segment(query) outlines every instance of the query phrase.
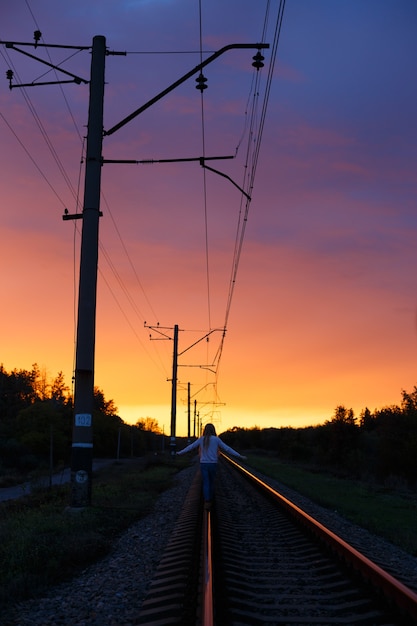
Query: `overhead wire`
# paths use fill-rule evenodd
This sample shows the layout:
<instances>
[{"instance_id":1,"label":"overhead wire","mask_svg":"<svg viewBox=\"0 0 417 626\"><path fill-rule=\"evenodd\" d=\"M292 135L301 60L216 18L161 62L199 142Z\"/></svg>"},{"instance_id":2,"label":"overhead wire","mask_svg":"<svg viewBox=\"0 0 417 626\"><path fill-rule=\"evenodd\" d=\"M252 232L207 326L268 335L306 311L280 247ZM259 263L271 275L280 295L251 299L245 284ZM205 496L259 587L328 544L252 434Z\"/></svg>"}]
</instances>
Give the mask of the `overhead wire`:
<instances>
[{"instance_id":1,"label":"overhead wire","mask_svg":"<svg viewBox=\"0 0 417 626\"><path fill-rule=\"evenodd\" d=\"M79 205L81 166L79 172L77 190L75 191L62 163L59 158L34 106L27 92L26 88L22 88L23 97L37 124L43 138L66 182L75 201L76 207L80 206ZM17 141L62 206L66 208L67 204L63 199L40 166L37 159L34 158L25 144L18 135L16 130L13 127L6 119L3 113L0 113L2 118ZM4 54L2 49L1 55L9 67L13 67L14 74L19 78L19 74L16 69L9 54ZM76 321L75 298L75 286L76 282L75 275L75 264L74 267L74 276L73 281L74 297L74 347L76 339L75 336ZM76 224L74 224L74 237L73 244L74 250L73 254L75 259L75 246ZM34 19L34 17L27 2L28 7ZM75 126L75 121L71 113L71 115ZM68 102L66 100L68 108L69 108ZM82 156L80 163L82 163Z\"/></svg>"},{"instance_id":2,"label":"overhead wire","mask_svg":"<svg viewBox=\"0 0 417 626\"><path fill-rule=\"evenodd\" d=\"M242 144L244 139L247 134L248 122L248 110L250 106L250 103L254 86L256 75L254 72L252 75L252 80L244 112L244 122L242 132L235 149L235 158L238 154L240 149L241 144Z\"/></svg>"},{"instance_id":3,"label":"overhead wire","mask_svg":"<svg viewBox=\"0 0 417 626\"><path fill-rule=\"evenodd\" d=\"M20 90L27 106L37 126L39 131L53 158L73 198L76 199L76 192L60 158L40 118L26 88L22 87ZM9 54L2 52L3 57L13 69L14 74L19 78L19 74ZM36 164L38 171L40 171L40 167ZM65 207L65 203L60 199L60 200ZM28 149L24 151L28 153ZM46 175L42 176L46 179Z\"/></svg>"},{"instance_id":4,"label":"overhead wire","mask_svg":"<svg viewBox=\"0 0 417 626\"><path fill-rule=\"evenodd\" d=\"M223 335L216 356L217 361L216 377L218 377L220 364L236 283L251 201L251 197L258 163L271 87L285 7L285 0L279 0L270 59L259 122L257 122L257 115L259 96L259 88L260 74L256 69L254 91L250 118L246 160L245 164L243 189L247 191L249 198L244 199L244 206L242 206L243 197L239 214L228 294L225 315ZM262 37L261 42L265 41L270 12L271 1L268 0L265 15ZM254 139L256 129L256 135Z\"/></svg>"},{"instance_id":5,"label":"overhead wire","mask_svg":"<svg viewBox=\"0 0 417 626\"><path fill-rule=\"evenodd\" d=\"M211 329L211 313L210 290L209 242L208 237L208 217L207 194L207 187L206 172L205 168L202 168L203 182L204 223L205 237L205 251L206 273L207 306L208 322L208 328ZM205 87L204 82L200 82L201 122L202 155L204 159L206 155L205 142L205 122L204 99L204 93ZM202 0L199 0L199 32L200 54L200 63L203 63L203 43L202 20Z\"/></svg>"},{"instance_id":6,"label":"overhead wire","mask_svg":"<svg viewBox=\"0 0 417 626\"><path fill-rule=\"evenodd\" d=\"M136 281L151 312L155 319L159 319L151 303L142 283L125 244L110 207L103 193L102 195L111 219L112 223L128 261L134 275ZM139 312L139 310L135 304L131 306ZM142 320L146 318L141 312ZM128 299L131 299L130 295Z\"/></svg>"},{"instance_id":7,"label":"overhead wire","mask_svg":"<svg viewBox=\"0 0 417 626\"><path fill-rule=\"evenodd\" d=\"M280 0L279 9L275 28L272 48L271 61L268 68L268 74L266 83L265 94L263 101L258 135L255 147L249 188L252 189L257 167L259 156L265 122L273 76L276 60L279 41L282 27L285 5L285 0Z\"/></svg>"},{"instance_id":8,"label":"overhead wire","mask_svg":"<svg viewBox=\"0 0 417 626\"><path fill-rule=\"evenodd\" d=\"M54 159L75 201L76 213L80 207L80 188L81 166L78 178L78 190L75 189L55 148L26 89L21 88L24 99L50 152ZM17 133L3 115L0 111L0 115L14 136L64 208L68 205L62 198L50 181ZM152 313L156 317L155 312L144 289L112 214L109 205L102 194L113 224L138 284ZM141 314L125 286L104 247L100 241L100 248L105 259L135 312L140 316ZM74 225L74 241L73 245L74 271L74 344L76 333L76 298L77 282L75 266L76 246L76 235L79 231L76 219ZM70 106L61 85L59 85L63 98L77 134L82 144L82 152L83 154L85 140L80 133ZM9 55L0 51L7 65L12 68L20 83L20 77ZM27 0L25 1L36 27L40 31L38 23ZM105 280L106 285L111 291L113 298L117 299L107 280ZM118 303L127 320L127 315L120 303ZM47 46L46 51L51 62L52 62ZM82 156L80 164L84 163Z\"/></svg>"},{"instance_id":9,"label":"overhead wire","mask_svg":"<svg viewBox=\"0 0 417 626\"><path fill-rule=\"evenodd\" d=\"M102 198L105 203L115 230L122 246L124 252L128 260L138 284L153 315L157 318L154 310L144 289L122 237L118 228L110 207L103 193L101 193ZM137 315L143 321L145 317L138 308L133 298L130 294L113 263L102 242L100 240L100 249L116 279L130 304ZM85 140L80 133L71 109L61 84L59 86L69 114L72 120L74 127L83 146L85 145ZM27 7L33 18L36 27L40 33L39 25L27 0L25 0ZM52 60L48 49L46 48L47 54L51 64ZM126 319L128 319L119 302L119 307L122 311ZM77 230L77 225L75 221L74 234ZM110 289L109 283L105 281L109 289ZM112 292L113 297L115 298L114 292ZM133 327L129 321L129 326ZM56 70L53 71L57 74ZM137 336L136 331L134 334ZM77 206L78 209L78 201Z\"/></svg>"},{"instance_id":10,"label":"overhead wire","mask_svg":"<svg viewBox=\"0 0 417 626\"><path fill-rule=\"evenodd\" d=\"M59 194L46 175L36 160L32 155L13 127L6 118L4 114L0 110L0 116L21 147L24 151L32 163L51 190L63 207L67 206Z\"/></svg>"},{"instance_id":11,"label":"overhead wire","mask_svg":"<svg viewBox=\"0 0 417 626\"><path fill-rule=\"evenodd\" d=\"M254 72L246 107L244 128L237 145L235 155L237 155L247 132L248 137L244 170L244 178L242 190L246 189L248 193L242 193L238 217L227 299L222 334L217 351L212 360L215 374L214 391L216 399L213 403L214 406L218 400L218 381L220 364L224 346L243 245L257 166L270 89L275 61L285 2L280 0L278 11L271 57L261 113L259 118L259 107L261 74L256 67ZM204 197L206 250L208 295L209 293L208 237L207 198L207 185L204 177L203 193ZM271 0L267 0L261 42L265 42L271 6ZM199 0L200 61L202 63L202 1ZM203 152L205 147L204 138L204 125L203 90L201 87L202 105L202 128ZM203 76L199 85L204 85ZM248 117L248 108L250 108L250 114Z\"/></svg>"},{"instance_id":12,"label":"overhead wire","mask_svg":"<svg viewBox=\"0 0 417 626\"><path fill-rule=\"evenodd\" d=\"M203 166L202 171L203 202L204 228L205 273L206 297L207 316L208 328L211 332L211 316L210 271L209 242L208 207L207 186L206 170ZM197 81L197 87L200 91L200 114L201 132L202 152L203 160L206 155L205 120L205 111L204 92L206 88L206 80L201 71ZM199 41L199 53L200 65L203 61L203 19L202 0L198 0L198 19ZM207 338L205 357L205 362L209 363L209 342ZM207 370L206 372L206 382L207 380Z\"/></svg>"},{"instance_id":13,"label":"overhead wire","mask_svg":"<svg viewBox=\"0 0 417 626\"><path fill-rule=\"evenodd\" d=\"M83 139L77 125L63 88L61 83L59 87L68 112L72 120L75 129L77 133L80 140L83 141ZM32 10L28 0L25 0L26 5L28 10L31 15L38 32L41 32L38 23ZM46 47L46 52L50 62L53 63L48 49ZM75 51L70 58L74 56L81 51ZM55 68L54 70L53 70L57 77L57 72ZM43 37L41 37L44 44L45 43Z\"/></svg>"},{"instance_id":14,"label":"overhead wire","mask_svg":"<svg viewBox=\"0 0 417 626\"><path fill-rule=\"evenodd\" d=\"M248 141L244 178L244 188L251 194L254 185L267 109L274 67L285 4L285 0L280 0L272 50L261 113L258 120L259 100L259 88L260 72L255 72L247 104L252 100L250 120L245 112L244 130L236 148L236 155L249 126ZM250 206L250 199L243 200L242 196L235 242L222 336L219 346L214 358L216 377L215 395L218 401L217 388L217 380L236 282ZM51 153L54 157L58 167L74 198L77 208L79 205L80 173L77 192L75 191L55 150L28 96L24 93L25 100ZM204 168L203 173L204 216L206 275L208 326L211 330L210 273L207 187ZM103 255L124 294L138 317L142 315L126 288L109 256L100 243ZM110 208L106 203L112 222L139 285L153 314L156 316L144 290L112 214ZM9 128L60 201L65 206L60 197L27 149L7 122L1 112L0 114ZM203 89L201 91L201 125L203 158L205 155L205 130ZM104 281L112 294L131 329L140 341L134 328L116 297L105 276ZM199 0L200 62L203 58L202 33L202 0ZM79 137L83 141L68 103L61 86L60 88ZM268 0L262 42L265 38L270 8L270 0ZM25 1L37 26L37 24L27 0Z\"/></svg>"},{"instance_id":15,"label":"overhead wire","mask_svg":"<svg viewBox=\"0 0 417 626\"><path fill-rule=\"evenodd\" d=\"M34 118L47 146L55 160L74 198L77 212L81 205L80 198L80 186L81 168L84 160L81 156L77 192L74 188L46 130L26 89L22 88L25 101ZM144 321L145 317L136 304L125 285L101 240L100 241L100 250L116 280L136 314ZM118 237L134 274L136 280L154 317L159 319L144 289L116 223L109 205L102 192L102 198L105 203ZM73 285L74 294L73 298L74 304L74 337L73 372L75 367L77 299L76 250L76 236L81 234L76 220L74 220L73 263L74 270ZM39 166L37 160L33 158L30 152L11 125L7 121L4 115L0 113L3 119L28 156L61 203L63 207L67 206L46 175ZM131 329L134 328L108 281L104 276L103 272L100 268L100 275L103 279L112 296L116 301ZM66 97L66 103L78 135L82 144L82 155L84 155L84 148L85 140L79 132ZM15 74L20 82L19 74L9 57L6 62L13 68ZM205 221L207 234L207 206L205 202ZM208 256L208 241L206 236L206 253ZM207 267L207 280L209 280L208 273L208 264ZM159 357L160 366L163 360ZM135 330L134 335L139 338ZM208 308L209 306L209 294L208 296Z\"/></svg>"},{"instance_id":16,"label":"overhead wire","mask_svg":"<svg viewBox=\"0 0 417 626\"><path fill-rule=\"evenodd\" d=\"M167 376L166 372L167 372L163 362L161 358L158 363L153 357L142 340L135 327L131 322L124 309L121 305L119 300L116 296L110 284L101 270L98 267L98 271L102 279L106 285L109 291L123 316L134 335L145 352L155 365L163 371Z\"/></svg>"},{"instance_id":17,"label":"overhead wire","mask_svg":"<svg viewBox=\"0 0 417 626\"><path fill-rule=\"evenodd\" d=\"M75 261L76 257L76 249L78 231L77 220L74 220L73 235L73 357L72 372L71 397L74 397L75 369L76 355L77 321L77 284L76 265ZM76 211L78 210L81 186L83 166L85 160L84 155L86 140L82 137L81 150L81 156L79 165L77 185L77 190Z\"/></svg>"}]
</instances>

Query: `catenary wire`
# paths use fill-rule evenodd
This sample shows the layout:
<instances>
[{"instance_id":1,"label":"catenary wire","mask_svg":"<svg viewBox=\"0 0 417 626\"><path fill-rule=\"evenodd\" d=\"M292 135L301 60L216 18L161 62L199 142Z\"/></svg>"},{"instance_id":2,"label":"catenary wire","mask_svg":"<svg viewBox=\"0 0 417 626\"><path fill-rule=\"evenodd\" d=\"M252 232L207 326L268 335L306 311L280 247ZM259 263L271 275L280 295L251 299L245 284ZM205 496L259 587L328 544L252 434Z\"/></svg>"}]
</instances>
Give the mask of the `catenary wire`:
<instances>
[{"instance_id":1,"label":"catenary wire","mask_svg":"<svg viewBox=\"0 0 417 626\"><path fill-rule=\"evenodd\" d=\"M249 208L249 201L242 211L238 228L238 235L236 239L236 254L234 255L232 276L226 310L224 330L222 342L220 348L217 353L217 362L219 365L226 329L228 325L230 311L236 278L238 269ZM259 156L260 140L255 143L254 156L251 163L252 167L250 175L246 177L245 182L250 190L253 188L258 157ZM208 242L207 211L207 206L205 200L206 241L207 261L207 276L208 298L209 313L210 313L209 287L208 256ZM261 115L260 135L262 135L263 124L266 117ZM202 126L203 137L204 135L204 120ZM267 97L264 101L264 105L266 108ZM211 327L210 316L209 314L209 326ZM77 202L79 194L76 194ZM253 139L253 135L251 135L251 142ZM114 223L113 217L111 216ZM203 114L203 106L202 111ZM206 189L205 194L206 197Z\"/></svg>"},{"instance_id":2,"label":"catenary wire","mask_svg":"<svg viewBox=\"0 0 417 626\"><path fill-rule=\"evenodd\" d=\"M211 331L211 306L210 283L210 272L209 249L208 222L207 188L206 169L202 167L203 183L204 222L205 244L206 283L207 308L208 322L208 327ZM201 127L202 149L203 159L206 155L205 136L205 121L204 98L204 90L203 87L200 91L201 115ZM199 0L199 33L200 55L200 64L203 60L203 51L202 0ZM206 363L208 363L209 345L207 341L206 348Z\"/></svg>"},{"instance_id":3,"label":"catenary wire","mask_svg":"<svg viewBox=\"0 0 417 626\"><path fill-rule=\"evenodd\" d=\"M75 191L70 179L66 172L64 167L32 102L25 88L22 88L23 97L37 124L39 130L61 173L68 186L75 201L77 212L79 205L79 190ZM37 160L31 154L29 150L2 113L0 113L1 117L34 165L60 202L64 208L67 206L46 175L39 166ZM1 53L8 66L13 68L16 77L20 80L19 75L9 56L6 57L2 51ZM77 127L66 97L65 99L66 104L80 140L84 141ZM74 234L74 294L76 293L75 262L75 239L77 231L77 226L75 223ZM112 271L119 280L117 272L108 255L104 251L104 255ZM119 232L116 228L124 250L133 269L133 264ZM154 315L155 313L146 295L135 270L135 276ZM76 296L74 295L74 309L76 309ZM74 325L74 337L76 334L76 322ZM100 243L102 252L105 248ZM131 303L133 303L132 298L128 297ZM113 223L115 224L112 214L111 215ZM108 206L109 214L111 212ZM115 297L114 291L112 294ZM120 309L122 308L119 302Z\"/></svg>"},{"instance_id":4,"label":"catenary wire","mask_svg":"<svg viewBox=\"0 0 417 626\"><path fill-rule=\"evenodd\" d=\"M205 168L202 168L203 182L203 193L204 215L205 245L206 278L207 300L208 327L211 329L211 315L210 292L209 246L208 235L208 218L207 195L207 187L206 172ZM205 122L204 99L204 90L203 87L200 91L201 117L201 128L202 150L203 159L206 155L205 142ZM203 60L203 46L202 23L202 0L199 0L199 22L200 64Z\"/></svg>"},{"instance_id":5,"label":"catenary wire","mask_svg":"<svg viewBox=\"0 0 417 626\"><path fill-rule=\"evenodd\" d=\"M217 401L219 393L217 389L220 363L223 351L229 320L243 245L257 166L270 91L271 84L285 5L285 0L280 0L278 10L275 27L274 40L264 95L260 118L258 114L259 108L261 73L256 70L248 99L248 103L252 98L250 118L249 124L246 115L244 131L236 149L237 153L249 125L248 139L244 172L244 179L242 188L247 190L247 197L242 194L238 218L227 301L222 336L213 360L215 371L214 393ZM261 41L265 42L270 15L271 0L267 0ZM200 32L200 48L202 39L201 0L199 0ZM204 187L205 201L206 203L206 187ZM202 118L203 127L204 131L204 118ZM217 404L214 400L213 405Z\"/></svg>"},{"instance_id":6,"label":"catenary wire","mask_svg":"<svg viewBox=\"0 0 417 626\"><path fill-rule=\"evenodd\" d=\"M39 116L33 103L32 102L27 90L24 86L20 91L27 106L49 151L53 158L73 198L76 199L76 192L60 158ZM3 59L8 62L9 66L13 68L13 71L20 81L19 75L8 53L5 54L2 52ZM37 165L38 171L40 169Z\"/></svg>"},{"instance_id":7,"label":"catenary wire","mask_svg":"<svg viewBox=\"0 0 417 626\"><path fill-rule=\"evenodd\" d=\"M136 280L154 317L157 318L154 310L140 280L131 258L125 245L109 205L103 193L100 194L105 203L113 225L133 272ZM145 318L138 308L133 298L130 294L114 265L102 242L100 242L100 248L108 263L121 288L136 314L144 320ZM85 140L79 131L64 91L61 84L59 86L69 114L73 122L74 127L84 147ZM29 4L28 0L25 0L28 9L32 17L38 31L40 31L39 25ZM78 210L79 204L79 187L77 193L77 200L76 207ZM50 62L53 62L47 48L46 51ZM75 221L74 237L77 231L77 224ZM74 297L74 309L76 309L76 297ZM74 333L76 336L76 322L74 325ZM75 247L74 249L74 269L75 267ZM76 289L76 280L74 283L74 292ZM70 58L79 52L77 50ZM74 353L74 364L75 362L75 351ZM55 74L57 74L56 70L54 69ZM123 312L127 320L125 312ZM119 307L122 309L119 302ZM114 293L111 294L115 297Z\"/></svg>"},{"instance_id":8,"label":"catenary wire","mask_svg":"<svg viewBox=\"0 0 417 626\"><path fill-rule=\"evenodd\" d=\"M285 6L285 0L280 0L276 19L272 49L262 107L257 136L254 143L253 156L251 157L252 136L254 135L260 75L257 71L256 84L254 91L253 103L248 141L247 157L246 161L244 185L250 196L253 189L263 133L273 74L277 53ZM224 330L217 354L216 378L218 378L220 362L222 354L236 282L251 201L246 198L243 214L240 210L235 243L235 249L234 253L225 315ZM263 30L262 41L265 40L270 9L270 0L268 0Z\"/></svg>"},{"instance_id":9,"label":"catenary wire","mask_svg":"<svg viewBox=\"0 0 417 626\"><path fill-rule=\"evenodd\" d=\"M61 84L59 84L60 91L66 105L67 110L72 120L75 129L81 142L83 141L83 139L75 120L70 106L69 104L63 88ZM26 5L31 16L38 31L41 32L37 21L29 3L28 0L25 0ZM48 49L46 47L46 52L50 62L53 63ZM80 52L79 50L72 54L70 58L74 56ZM53 69L56 77L58 78L56 69ZM42 36L41 38L44 44L45 42ZM65 58L64 62L67 60Z\"/></svg>"}]
</instances>

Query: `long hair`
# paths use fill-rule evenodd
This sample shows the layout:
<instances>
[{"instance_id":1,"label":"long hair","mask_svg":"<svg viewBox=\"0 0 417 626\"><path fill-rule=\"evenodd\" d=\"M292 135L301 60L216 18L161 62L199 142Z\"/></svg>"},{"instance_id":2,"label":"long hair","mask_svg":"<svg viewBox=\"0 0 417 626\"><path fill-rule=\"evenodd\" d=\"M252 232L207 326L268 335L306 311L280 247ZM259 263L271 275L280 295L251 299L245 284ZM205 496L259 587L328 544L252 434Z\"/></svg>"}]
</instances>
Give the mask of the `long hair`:
<instances>
[{"instance_id":1,"label":"long hair","mask_svg":"<svg viewBox=\"0 0 417 626\"><path fill-rule=\"evenodd\" d=\"M204 439L203 444L203 448L207 450L210 440L211 435L216 436L216 431L214 425L211 423L207 423L205 426L203 433Z\"/></svg>"}]
</instances>

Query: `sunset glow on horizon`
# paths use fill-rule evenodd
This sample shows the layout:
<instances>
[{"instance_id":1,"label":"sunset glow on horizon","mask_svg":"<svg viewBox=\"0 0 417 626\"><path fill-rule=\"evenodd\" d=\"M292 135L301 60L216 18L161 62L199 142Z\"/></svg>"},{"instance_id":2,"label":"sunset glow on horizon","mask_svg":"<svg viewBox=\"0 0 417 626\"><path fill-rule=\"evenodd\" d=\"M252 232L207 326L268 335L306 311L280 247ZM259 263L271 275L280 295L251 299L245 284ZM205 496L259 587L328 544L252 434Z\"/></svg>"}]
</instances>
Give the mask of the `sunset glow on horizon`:
<instances>
[{"instance_id":1,"label":"sunset glow on horizon","mask_svg":"<svg viewBox=\"0 0 417 626\"><path fill-rule=\"evenodd\" d=\"M169 434L174 324L179 326L177 435L187 435L187 387L190 382L192 420L195 403L203 423L213 421L219 433L233 427L300 427L330 420L338 404L353 409L357 418L361 411L401 403L401 390L411 391L417 383L417 83L417 4L412 0L315 0L287 0L248 213L240 190L253 166L245 160L255 145L272 49L263 51L259 106L251 129L255 50L231 50L203 69L208 88L200 95L194 76L102 142L104 159L148 161L234 156L205 163L227 177L203 168L198 161L103 165L97 309L95 383L118 408L120 417L129 424L150 416ZM64 211L81 212L83 201L88 85L74 83L9 89L5 71L13 68L15 84L58 80L53 70L1 44L0 101L0 158L2 285L0 361L7 371L40 365L52 380L61 370L70 388L74 365L81 220L63 221ZM105 35L108 49L128 54L106 57L105 130L113 126L200 63L200 59L229 44L261 42L267 2L244 0L133 0L57 3L50 0L4 2L0 35L1 41L33 42L33 30L40 29L43 43L90 46L94 35ZM29 52L88 80L90 71L90 51L27 48ZM272 45L279 2L274 0L264 40Z\"/></svg>"}]
</instances>

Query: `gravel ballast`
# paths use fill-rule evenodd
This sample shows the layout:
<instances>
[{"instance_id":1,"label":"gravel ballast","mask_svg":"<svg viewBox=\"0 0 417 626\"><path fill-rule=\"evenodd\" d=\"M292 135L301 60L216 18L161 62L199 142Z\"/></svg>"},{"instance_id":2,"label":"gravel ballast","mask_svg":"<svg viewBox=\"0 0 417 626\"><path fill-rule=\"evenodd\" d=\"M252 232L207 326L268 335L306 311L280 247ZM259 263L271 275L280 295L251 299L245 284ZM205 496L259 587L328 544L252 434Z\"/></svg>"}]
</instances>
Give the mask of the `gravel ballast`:
<instances>
[{"instance_id":1,"label":"gravel ballast","mask_svg":"<svg viewBox=\"0 0 417 626\"><path fill-rule=\"evenodd\" d=\"M130 527L115 544L110 554L87 569L75 579L50 589L43 597L21 602L1 616L1 626L133 626L139 614L142 603L180 512L183 503L196 471L194 465L179 472L176 476L174 486L162 494L157 501L151 514ZM417 592L417 559L389 543L348 522L335 512L316 505L309 500L276 483L286 496L359 550Z\"/></svg>"},{"instance_id":2,"label":"gravel ballast","mask_svg":"<svg viewBox=\"0 0 417 626\"><path fill-rule=\"evenodd\" d=\"M42 597L21 602L0 616L0 626L129 626L134 624L150 583L175 525L185 498L196 472L196 466L181 470L174 478L174 486L163 493L158 499L153 509L152 513L133 525L118 539L109 555L87 569L75 579L52 588Z\"/></svg>"}]
</instances>

